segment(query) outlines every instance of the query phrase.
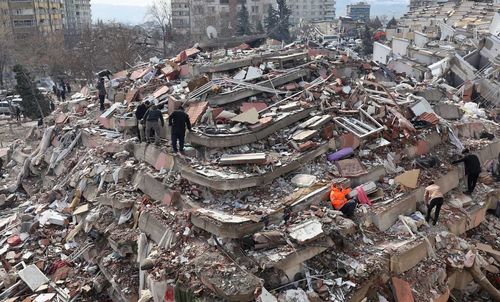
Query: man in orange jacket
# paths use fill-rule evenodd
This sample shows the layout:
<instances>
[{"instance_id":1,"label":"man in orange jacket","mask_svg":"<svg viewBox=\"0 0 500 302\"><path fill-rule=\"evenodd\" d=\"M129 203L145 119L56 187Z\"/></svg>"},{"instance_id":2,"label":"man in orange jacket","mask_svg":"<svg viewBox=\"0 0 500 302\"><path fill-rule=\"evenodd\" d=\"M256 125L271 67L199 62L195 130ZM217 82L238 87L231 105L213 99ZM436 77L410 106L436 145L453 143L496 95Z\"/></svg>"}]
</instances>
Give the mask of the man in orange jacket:
<instances>
[{"instance_id":1,"label":"man in orange jacket","mask_svg":"<svg viewBox=\"0 0 500 302\"><path fill-rule=\"evenodd\" d=\"M341 211L345 216L350 217L354 214L354 211L356 207L356 202L352 200L350 202L347 198L348 194L351 192L351 188L343 188L343 185L340 189L333 185L331 189L330 195L330 199L331 203L335 210Z\"/></svg>"}]
</instances>

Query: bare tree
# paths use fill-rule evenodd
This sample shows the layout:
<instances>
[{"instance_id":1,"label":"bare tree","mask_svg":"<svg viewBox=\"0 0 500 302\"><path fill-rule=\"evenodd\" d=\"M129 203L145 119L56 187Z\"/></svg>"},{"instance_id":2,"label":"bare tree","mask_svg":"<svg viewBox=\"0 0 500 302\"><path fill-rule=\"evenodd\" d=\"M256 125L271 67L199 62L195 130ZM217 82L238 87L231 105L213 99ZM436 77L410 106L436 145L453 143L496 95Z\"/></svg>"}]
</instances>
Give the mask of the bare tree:
<instances>
[{"instance_id":1,"label":"bare tree","mask_svg":"<svg viewBox=\"0 0 500 302\"><path fill-rule=\"evenodd\" d=\"M147 15L151 19L160 30L160 32L162 37L162 41L163 57L167 57L167 45L168 39L172 32L171 15L169 9L168 0L157 0L149 7Z\"/></svg>"}]
</instances>

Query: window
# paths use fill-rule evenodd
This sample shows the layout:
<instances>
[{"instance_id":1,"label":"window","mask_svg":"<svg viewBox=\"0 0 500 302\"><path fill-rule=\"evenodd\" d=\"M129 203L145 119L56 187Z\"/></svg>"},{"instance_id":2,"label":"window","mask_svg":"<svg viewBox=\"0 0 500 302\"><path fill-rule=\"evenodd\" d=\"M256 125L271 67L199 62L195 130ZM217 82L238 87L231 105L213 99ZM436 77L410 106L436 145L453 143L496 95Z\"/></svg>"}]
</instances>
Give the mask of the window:
<instances>
[{"instance_id":1,"label":"window","mask_svg":"<svg viewBox=\"0 0 500 302\"><path fill-rule=\"evenodd\" d=\"M209 6L208 9L209 13L215 13L215 7L213 6Z\"/></svg>"},{"instance_id":2,"label":"window","mask_svg":"<svg viewBox=\"0 0 500 302\"><path fill-rule=\"evenodd\" d=\"M223 5L229 4L229 0L220 0L220 4L225 4Z\"/></svg>"},{"instance_id":3,"label":"window","mask_svg":"<svg viewBox=\"0 0 500 302\"><path fill-rule=\"evenodd\" d=\"M14 27L32 27L34 24L33 20L29 19L31 20L14 20L13 23Z\"/></svg>"},{"instance_id":4,"label":"window","mask_svg":"<svg viewBox=\"0 0 500 302\"><path fill-rule=\"evenodd\" d=\"M251 9L252 13L259 13L259 7L257 6L252 6Z\"/></svg>"}]
</instances>

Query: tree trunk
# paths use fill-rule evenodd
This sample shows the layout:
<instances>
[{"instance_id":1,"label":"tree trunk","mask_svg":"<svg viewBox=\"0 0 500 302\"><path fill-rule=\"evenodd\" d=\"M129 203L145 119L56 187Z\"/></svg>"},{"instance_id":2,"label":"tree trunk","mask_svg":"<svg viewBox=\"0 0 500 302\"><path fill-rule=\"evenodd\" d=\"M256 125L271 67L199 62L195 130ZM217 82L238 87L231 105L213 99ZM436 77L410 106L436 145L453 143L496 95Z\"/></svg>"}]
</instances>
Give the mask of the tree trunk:
<instances>
[{"instance_id":1,"label":"tree trunk","mask_svg":"<svg viewBox=\"0 0 500 302\"><path fill-rule=\"evenodd\" d=\"M474 280L477 284L481 286L481 288L488 292L491 297L492 297L494 301L500 301L500 291L493 286L486 277L481 271L479 266L476 261L475 261L472 267L466 269L468 270L468 271L472 276Z\"/></svg>"}]
</instances>

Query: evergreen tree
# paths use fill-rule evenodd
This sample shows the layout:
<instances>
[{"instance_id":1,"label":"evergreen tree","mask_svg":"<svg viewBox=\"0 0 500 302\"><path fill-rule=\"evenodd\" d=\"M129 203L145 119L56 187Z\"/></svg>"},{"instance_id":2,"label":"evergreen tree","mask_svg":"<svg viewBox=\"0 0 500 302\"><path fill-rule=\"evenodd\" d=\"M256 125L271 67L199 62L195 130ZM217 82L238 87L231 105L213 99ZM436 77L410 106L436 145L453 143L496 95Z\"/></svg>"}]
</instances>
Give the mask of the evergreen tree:
<instances>
[{"instance_id":1,"label":"evergreen tree","mask_svg":"<svg viewBox=\"0 0 500 302\"><path fill-rule=\"evenodd\" d=\"M395 18L394 17L388 22L387 27L388 28L396 28L397 26L397 22Z\"/></svg>"},{"instance_id":2,"label":"evergreen tree","mask_svg":"<svg viewBox=\"0 0 500 302\"><path fill-rule=\"evenodd\" d=\"M15 89L22 99L22 104L24 108L24 115L32 119L38 119L46 116L50 114L51 110L50 105L50 101L43 95L40 92L36 87L27 70L23 66L18 64L14 66L13 70L16 74L15 78L17 82Z\"/></svg>"},{"instance_id":3,"label":"evergreen tree","mask_svg":"<svg viewBox=\"0 0 500 302\"><path fill-rule=\"evenodd\" d=\"M278 25L277 23L278 30L276 34L275 39L279 40L280 41L289 41L290 39L290 33L289 29L290 25L289 18L291 14L291 10L287 7L286 0L277 0L278 8L277 12L278 20Z\"/></svg>"},{"instance_id":4,"label":"evergreen tree","mask_svg":"<svg viewBox=\"0 0 500 302\"><path fill-rule=\"evenodd\" d=\"M278 15L277 11L271 6L268 11L268 14L264 21L266 32L268 34L272 37L273 33L277 31Z\"/></svg>"},{"instance_id":5,"label":"evergreen tree","mask_svg":"<svg viewBox=\"0 0 500 302\"><path fill-rule=\"evenodd\" d=\"M378 17L377 15L374 20L369 23L371 23L370 26L371 27L374 29L378 29L382 27L383 25L379 18Z\"/></svg>"},{"instance_id":6,"label":"evergreen tree","mask_svg":"<svg viewBox=\"0 0 500 302\"><path fill-rule=\"evenodd\" d=\"M264 28L261 21L259 21L256 26L256 33L262 34L263 32L264 34Z\"/></svg>"},{"instance_id":7,"label":"evergreen tree","mask_svg":"<svg viewBox=\"0 0 500 302\"><path fill-rule=\"evenodd\" d=\"M241 4L243 5L238 13L238 23L236 33L238 35L248 35L252 33L251 26L249 20L249 14L245 4Z\"/></svg>"},{"instance_id":8,"label":"evergreen tree","mask_svg":"<svg viewBox=\"0 0 500 302\"><path fill-rule=\"evenodd\" d=\"M363 50L365 55L368 55L373 53L373 44L372 33L367 25L365 25L365 28L362 36Z\"/></svg>"}]
</instances>

